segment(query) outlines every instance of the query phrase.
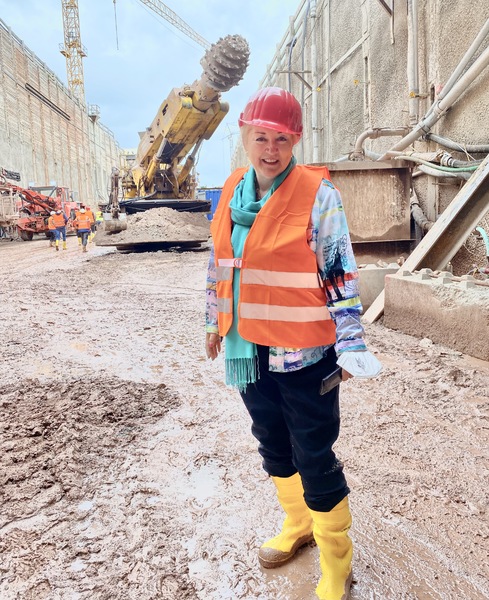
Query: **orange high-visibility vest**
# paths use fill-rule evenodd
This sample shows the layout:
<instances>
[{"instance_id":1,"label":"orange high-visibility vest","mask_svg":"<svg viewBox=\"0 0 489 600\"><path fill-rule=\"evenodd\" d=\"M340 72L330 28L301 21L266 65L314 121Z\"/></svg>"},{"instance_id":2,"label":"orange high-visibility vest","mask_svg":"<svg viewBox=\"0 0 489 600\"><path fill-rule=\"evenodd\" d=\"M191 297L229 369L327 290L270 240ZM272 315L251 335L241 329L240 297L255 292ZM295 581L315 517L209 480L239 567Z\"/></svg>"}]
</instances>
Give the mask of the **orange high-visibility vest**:
<instances>
[{"instance_id":1,"label":"orange high-visibility vest","mask_svg":"<svg viewBox=\"0 0 489 600\"><path fill-rule=\"evenodd\" d=\"M268 200L258 213L246 239L242 257L234 258L231 242L231 212L229 206L235 188L241 179L246 169L239 169L230 176L223 187L219 204L212 221L211 228L215 251L219 333L223 336L227 334L233 321L233 290L232 285L234 268L241 268L238 310L239 315L238 330L243 339L262 345L302 348L333 344L335 340L335 326L326 305L327 301L322 280L318 272L316 256L309 246L307 236L311 213L318 188L323 178L330 179L327 168L296 165L281 185Z\"/></svg>"},{"instance_id":2,"label":"orange high-visibility vest","mask_svg":"<svg viewBox=\"0 0 489 600\"><path fill-rule=\"evenodd\" d=\"M51 232L52 231L56 229L56 226L54 222L54 217L53 215L48 218L48 228Z\"/></svg>"},{"instance_id":3,"label":"orange high-visibility vest","mask_svg":"<svg viewBox=\"0 0 489 600\"><path fill-rule=\"evenodd\" d=\"M90 231L91 229L90 224L91 226L91 222L90 218L87 213L79 213L77 217L76 218L76 229L81 232L84 231Z\"/></svg>"},{"instance_id":4,"label":"orange high-visibility vest","mask_svg":"<svg viewBox=\"0 0 489 600\"><path fill-rule=\"evenodd\" d=\"M63 227L66 225L65 217L63 213L59 214L55 214L52 218L56 228Z\"/></svg>"}]
</instances>

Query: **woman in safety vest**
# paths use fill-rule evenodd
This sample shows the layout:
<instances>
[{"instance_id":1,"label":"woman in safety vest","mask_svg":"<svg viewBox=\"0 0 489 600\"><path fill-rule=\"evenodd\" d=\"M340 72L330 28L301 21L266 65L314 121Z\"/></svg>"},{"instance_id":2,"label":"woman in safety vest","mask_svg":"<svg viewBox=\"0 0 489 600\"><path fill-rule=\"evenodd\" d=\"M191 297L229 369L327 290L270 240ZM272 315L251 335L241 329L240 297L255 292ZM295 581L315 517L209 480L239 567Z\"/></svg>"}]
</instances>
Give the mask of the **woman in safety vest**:
<instances>
[{"instance_id":1,"label":"woman in safety vest","mask_svg":"<svg viewBox=\"0 0 489 600\"><path fill-rule=\"evenodd\" d=\"M361 373L363 364L376 360L365 347L360 316L362 310L358 289L358 275L340 194L331 182L326 167L298 165L292 153L302 134L302 110L294 96L281 88L269 87L260 90L250 98L239 119L242 142L252 166L234 171L225 183L211 226L213 240L207 278L206 311L206 353L213 361L221 350L221 340L225 337L225 361L226 383L238 389L252 420L252 433L257 438L264 468L275 484L279 501L286 514L282 531L259 548L258 557L262 567L271 568L282 565L292 558L300 547L315 539L320 551L321 578L315 592L321 600L345 600L350 599L352 543L348 535L351 519L347 497L349 492L342 466L332 449L339 433L339 382L327 393L319 393L323 379L338 369L337 361L344 367L338 376L342 381Z\"/></svg>"}]
</instances>

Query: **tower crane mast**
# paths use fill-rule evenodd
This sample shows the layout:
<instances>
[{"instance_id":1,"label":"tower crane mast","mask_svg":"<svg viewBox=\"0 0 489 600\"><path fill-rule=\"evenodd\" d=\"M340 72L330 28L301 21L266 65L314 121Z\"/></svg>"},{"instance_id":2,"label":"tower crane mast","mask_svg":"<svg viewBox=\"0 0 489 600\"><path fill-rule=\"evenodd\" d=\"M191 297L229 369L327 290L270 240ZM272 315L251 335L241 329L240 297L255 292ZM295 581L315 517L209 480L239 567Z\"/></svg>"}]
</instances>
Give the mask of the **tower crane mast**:
<instances>
[{"instance_id":1,"label":"tower crane mast","mask_svg":"<svg viewBox=\"0 0 489 600\"><path fill-rule=\"evenodd\" d=\"M85 103L84 79L82 59L87 56L86 50L81 42L80 27L78 7L78 0L61 0L62 7L64 38L64 43L60 45L60 52L66 57L67 73L67 81L69 90L83 103Z\"/></svg>"},{"instance_id":2,"label":"tower crane mast","mask_svg":"<svg viewBox=\"0 0 489 600\"><path fill-rule=\"evenodd\" d=\"M60 52L66 57L68 89L81 101L85 103L84 76L82 59L87 56L87 52L81 41L78 0L61 0L63 21L64 43L60 45ZM186 22L160 0L139 0L142 4L148 7L207 50L211 47L211 44L190 27Z\"/></svg>"}]
</instances>

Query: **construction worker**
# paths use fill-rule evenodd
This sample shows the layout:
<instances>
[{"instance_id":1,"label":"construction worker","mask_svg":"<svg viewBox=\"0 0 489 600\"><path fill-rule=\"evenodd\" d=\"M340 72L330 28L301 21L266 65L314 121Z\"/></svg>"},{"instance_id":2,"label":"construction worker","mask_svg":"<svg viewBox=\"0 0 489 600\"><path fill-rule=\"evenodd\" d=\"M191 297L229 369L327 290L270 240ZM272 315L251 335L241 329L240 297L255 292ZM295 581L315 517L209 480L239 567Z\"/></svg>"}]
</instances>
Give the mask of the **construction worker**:
<instances>
[{"instance_id":1,"label":"construction worker","mask_svg":"<svg viewBox=\"0 0 489 600\"><path fill-rule=\"evenodd\" d=\"M55 244L55 233L56 227L54 221L54 215L56 214L55 211L51 211L48 220L49 245L49 247L53 247Z\"/></svg>"},{"instance_id":2,"label":"construction worker","mask_svg":"<svg viewBox=\"0 0 489 600\"><path fill-rule=\"evenodd\" d=\"M82 246L82 239L77 227L78 217L79 217L81 213L80 214L81 209L85 209L85 205L81 204L80 205L75 211L75 218L73 221L73 226L76 232L78 244L78 246Z\"/></svg>"},{"instance_id":3,"label":"construction worker","mask_svg":"<svg viewBox=\"0 0 489 600\"><path fill-rule=\"evenodd\" d=\"M68 219L61 209L57 209L53 217L53 221L55 226L55 241L56 251L59 251L59 243L61 239L63 242L63 250L67 250L66 239L66 226Z\"/></svg>"},{"instance_id":4,"label":"construction worker","mask_svg":"<svg viewBox=\"0 0 489 600\"><path fill-rule=\"evenodd\" d=\"M80 237L82 249L83 252L87 252L87 244L89 236L91 233L91 218L89 217L85 208L80 208L75 221L75 226Z\"/></svg>"},{"instance_id":5,"label":"construction worker","mask_svg":"<svg viewBox=\"0 0 489 600\"><path fill-rule=\"evenodd\" d=\"M292 151L302 136L302 110L296 98L283 88L271 87L259 90L247 104L238 121L243 142L251 167L237 170L226 181L211 227L213 242L208 268L206 306L206 353L213 361L219 353L224 336L226 383L238 390L252 419L252 434L257 438L265 472L269 474L286 517L281 532L262 545L257 557L264 568L276 568L292 559L300 547L315 539L320 552L321 577L315 592L320 600L349 600L352 577L352 543L348 533L351 521L348 499L349 491L341 463L332 450L340 431L339 384L322 394L322 381L341 365L340 377L343 381L358 373L362 363L372 356L365 347L358 287L358 275L340 195L330 179L326 167L298 165Z\"/></svg>"},{"instance_id":6,"label":"construction worker","mask_svg":"<svg viewBox=\"0 0 489 600\"><path fill-rule=\"evenodd\" d=\"M95 235L95 217L91 208L87 206L85 207L86 213L90 219L91 223L91 231L89 237L89 242L93 242L92 241Z\"/></svg>"},{"instance_id":7,"label":"construction worker","mask_svg":"<svg viewBox=\"0 0 489 600\"><path fill-rule=\"evenodd\" d=\"M96 213L95 217L96 223L96 229L102 222L103 224L103 212L100 210L99 209Z\"/></svg>"}]
</instances>

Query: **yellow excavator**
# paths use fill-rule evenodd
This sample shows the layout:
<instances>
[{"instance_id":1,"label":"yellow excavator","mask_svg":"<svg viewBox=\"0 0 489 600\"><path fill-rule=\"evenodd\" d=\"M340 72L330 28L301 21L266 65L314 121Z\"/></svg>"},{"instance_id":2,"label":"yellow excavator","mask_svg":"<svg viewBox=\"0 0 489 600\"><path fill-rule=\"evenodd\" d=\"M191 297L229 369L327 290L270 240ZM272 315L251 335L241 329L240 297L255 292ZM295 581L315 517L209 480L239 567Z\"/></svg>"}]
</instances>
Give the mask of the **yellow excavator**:
<instances>
[{"instance_id":1,"label":"yellow excavator","mask_svg":"<svg viewBox=\"0 0 489 600\"><path fill-rule=\"evenodd\" d=\"M202 76L192 84L173 89L161 105L150 126L140 136L140 141L133 164L124 170L114 168L112 173L110 200L104 212L104 228L107 233L119 233L127 228L126 212L136 212L162 206L182 210L199 211L199 202L196 198L196 182L193 169L198 151L203 141L211 137L229 110L229 105L221 100L221 94L236 86L243 77L249 63L249 46L245 39L238 35L229 35L211 45L200 62L203 68ZM208 202L200 201L204 208L208 206ZM119 187L123 195L120 199Z\"/></svg>"}]
</instances>

